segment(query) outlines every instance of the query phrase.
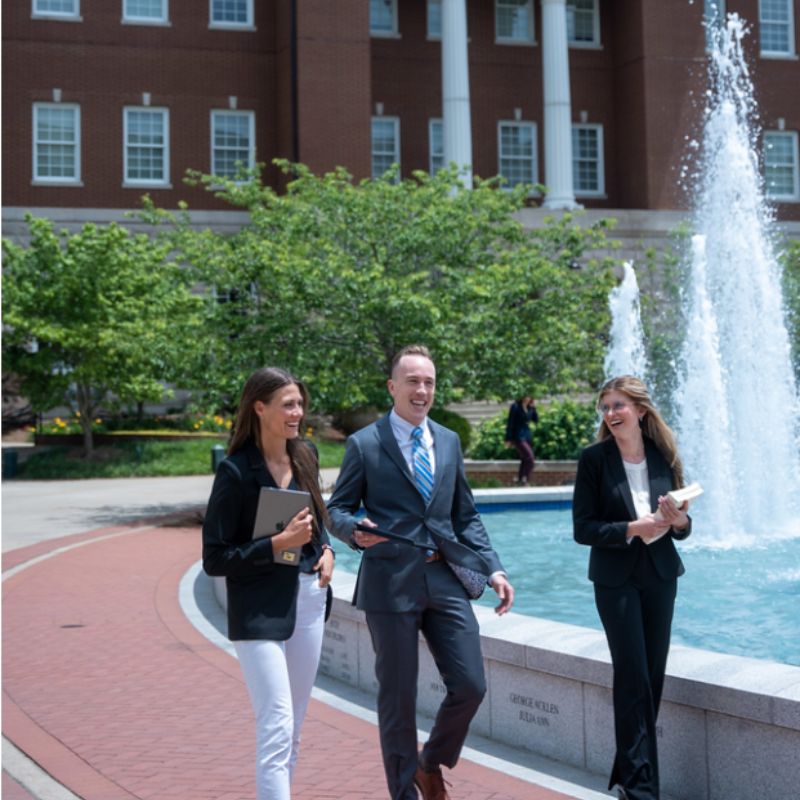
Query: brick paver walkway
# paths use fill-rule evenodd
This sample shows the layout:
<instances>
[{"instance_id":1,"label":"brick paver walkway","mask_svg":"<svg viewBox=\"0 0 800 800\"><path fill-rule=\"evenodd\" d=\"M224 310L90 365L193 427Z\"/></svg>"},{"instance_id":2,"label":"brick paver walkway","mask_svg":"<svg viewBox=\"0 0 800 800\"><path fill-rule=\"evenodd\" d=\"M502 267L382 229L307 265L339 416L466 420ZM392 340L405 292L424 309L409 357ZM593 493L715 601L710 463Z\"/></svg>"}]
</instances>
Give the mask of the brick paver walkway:
<instances>
[{"instance_id":1,"label":"brick paver walkway","mask_svg":"<svg viewBox=\"0 0 800 800\"><path fill-rule=\"evenodd\" d=\"M6 553L3 558L3 679L3 734L61 783L86 800L253 800L254 744L250 704L236 660L203 638L184 616L178 602L179 580L200 555L199 530L148 525L111 528L50 541ZM293 792L295 800L377 800L387 797L379 753L375 726L312 699L304 730L304 740ZM565 796L462 759L452 776L454 799L463 800L563 800ZM1 792L11 800L29 800L31 795L4 773Z\"/></svg>"}]
</instances>

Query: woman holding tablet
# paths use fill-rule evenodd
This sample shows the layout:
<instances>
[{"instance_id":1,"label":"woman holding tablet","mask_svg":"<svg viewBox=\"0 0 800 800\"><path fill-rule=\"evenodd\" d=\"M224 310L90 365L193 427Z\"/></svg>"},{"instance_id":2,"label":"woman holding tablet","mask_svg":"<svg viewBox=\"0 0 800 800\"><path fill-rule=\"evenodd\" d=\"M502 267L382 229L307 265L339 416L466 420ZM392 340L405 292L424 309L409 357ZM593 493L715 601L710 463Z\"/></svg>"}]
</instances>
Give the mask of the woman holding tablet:
<instances>
[{"instance_id":1,"label":"woman holding tablet","mask_svg":"<svg viewBox=\"0 0 800 800\"><path fill-rule=\"evenodd\" d=\"M309 397L305 386L284 370L270 367L255 371L244 386L226 458L218 467L203 526L203 567L209 575L226 577L228 637L234 644L256 716L258 800L288 800L299 747L300 732L320 658L325 615L334 560L325 525L328 516L319 487L319 470L316 450L299 436ZM310 496L310 506L297 513L280 532L268 537L252 538L261 487L306 491ZM281 553L300 546L299 565L282 562Z\"/></svg>"}]
</instances>

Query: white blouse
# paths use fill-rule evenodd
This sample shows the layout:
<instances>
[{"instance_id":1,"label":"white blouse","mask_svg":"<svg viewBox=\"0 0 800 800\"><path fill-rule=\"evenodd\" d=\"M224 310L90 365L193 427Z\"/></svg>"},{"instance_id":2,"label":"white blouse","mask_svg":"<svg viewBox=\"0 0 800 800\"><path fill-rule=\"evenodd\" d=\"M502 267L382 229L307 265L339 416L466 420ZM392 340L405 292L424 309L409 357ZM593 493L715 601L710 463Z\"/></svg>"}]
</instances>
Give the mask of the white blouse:
<instances>
[{"instance_id":1,"label":"white blouse","mask_svg":"<svg viewBox=\"0 0 800 800\"><path fill-rule=\"evenodd\" d=\"M637 517L639 519L651 513L649 482L649 478L646 459L639 463L633 463L622 460L631 492Z\"/></svg>"}]
</instances>

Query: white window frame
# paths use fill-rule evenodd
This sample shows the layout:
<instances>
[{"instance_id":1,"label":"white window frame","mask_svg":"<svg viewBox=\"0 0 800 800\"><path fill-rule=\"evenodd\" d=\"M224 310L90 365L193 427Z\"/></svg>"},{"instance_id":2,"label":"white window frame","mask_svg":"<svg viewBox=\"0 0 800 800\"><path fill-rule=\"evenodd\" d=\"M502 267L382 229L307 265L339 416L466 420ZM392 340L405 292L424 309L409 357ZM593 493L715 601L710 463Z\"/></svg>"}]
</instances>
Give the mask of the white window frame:
<instances>
[{"instance_id":1,"label":"white window frame","mask_svg":"<svg viewBox=\"0 0 800 800\"><path fill-rule=\"evenodd\" d=\"M787 11L787 22L764 20L763 15L763 1L759 0L758 5L759 35L759 49L761 57L774 58L796 58L796 53L794 15L794 4L793 0L782 0L785 2ZM780 24L786 26L787 44L787 50L765 50L762 43L762 29L765 24L775 25Z\"/></svg>"},{"instance_id":2,"label":"white window frame","mask_svg":"<svg viewBox=\"0 0 800 800\"><path fill-rule=\"evenodd\" d=\"M31 0L31 14L32 18L56 19L64 21L81 21L80 10L80 0L72 0L74 7L72 12L56 11L47 9L43 10L38 7L44 0Z\"/></svg>"},{"instance_id":3,"label":"white window frame","mask_svg":"<svg viewBox=\"0 0 800 800\"><path fill-rule=\"evenodd\" d=\"M439 118L429 118L428 133L429 165L429 175L434 176L438 171L446 166L444 158L444 138L443 119ZM434 151L434 130L437 125L441 128L441 134L440 138L441 144L441 152L438 153ZM434 161L437 157L441 161L438 167L434 166Z\"/></svg>"},{"instance_id":4,"label":"white window frame","mask_svg":"<svg viewBox=\"0 0 800 800\"><path fill-rule=\"evenodd\" d=\"M254 13L254 9L253 0L245 0L246 4L246 20L242 22L218 21L214 19L214 0L209 0L208 12L209 14L209 29L234 30L255 30Z\"/></svg>"},{"instance_id":5,"label":"white window frame","mask_svg":"<svg viewBox=\"0 0 800 800\"><path fill-rule=\"evenodd\" d=\"M600 21L599 0L592 0L593 7L592 14L593 29L591 41L577 40L569 37L569 17L571 4L571 0L567 0L566 6L567 6L568 23L567 27L568 35L568 46L572 48L587 49L596 49L601 47L600 30Z\"/></svg>"},{"instance_id":6,"label":"white window frame","mask_svg":"<svg viewBox=\"0 0 800 800\"><path fill-rule=\"evenodd\" d=\"M169 109L165 107L141 106L124 106L123 111L123 187L148 187L171 188L170 177L170 120ZM129 116L131 112L161 113L164 121L164 131L163 156L164 174L162 179L146 178L129 178L129 151L128 132Z\"/></svg>"},{"instance_id":7,"label":"white window frame","mask_svg":"<svg viewBox=\"0 0 800 800\"><path fill-rule=\"evenodd\" d=\"M161 15L157 17L139 16L128 13L128 6L129 0L122 0L123 6L122 24L150 25L169 25L169 0L160 0L161 6Z\"/></svg>"},{"instance_id":8,"label":"white window frame","mask_svg":"<svg viewBox=\"0 0 800 800\"><path fill-rule=\"evenodd\" d=\"M437 41L441 40L442 6L442 0L427 0L426 5L426 35L428 40ZM439 8L438 18L439 20L439 31L432 31L432 7L435 6Z\"/></svg>"},{"instance_id":9,"label":"white window frame","mask_svg":"<svg viewBox=\"0 0 800 800\"><path fill-rule=\"evenodd\" d=\"M506 183L504 183L502 188L506 190L511 190L516 184L509 183L507 176L503 175L502 168L502 164L503 160L523 160L522 156L514 156L504 155L502 149L502 131L503 127L525 128L530 128L532 131L531 143L532 147L531 157L532 167L532 174L530 183L535 185L539 182L538 173L539 169L538 158L538 133L537 124L533 122L521 120L499 120L497 126L497 132L498 174L506 178ZM520 181L520 183L528 183L528 181Z\"/></svg>"},{"instance_id":10,"label":"white window frame","mask_svg":"<svg viewBox=\"0 0 800 800\"><path fill-rule=\"evenodd\" d=\"M255 112L246 110L216 109L212 109L210 113L210 168L211 174L219 175L215 163L215 152L218 148L215 144L215 118L226 116L246 117L248 124L248 151L246 163L243 163L244 168L250 170L254 168L255 164ZM226 177L234 178L232 176L221 176Z\"/></svg>"},{"instance_id":11,"label":"white window frame","mask_svg":"<svg viewBox=\"0 0 800 800\"><path fill-rule=\"evenodd\" d=\"M371 174L372 178L379 178L385 173L385 169L376 174L374 164L376 152L375 151L372 130L372 125L376 122L391 122L394 126L394 148L391 163L396 164L401 168L400 153L400 118L392 116L374 116L371 120L371 145L370 149L371 157ZM399 181L400 177L400 172L398 171L397 181ZM378 155L387 155L383 152Z\"/></svg>"},{"instance_id":12,"label":"white window frame","mask_svg":"<svg viewBox=\"0 0 800 800\"><path fill-rule=\"evenodd\" d=\"M385 30L373 29L372 24L372 17L371 12L369 21L370 31L370 36L374 38L399 38L398 5L398 0L381 0L391 6L392 16L392 27L390 31ZM371 8L371 0L370 1Z\"/></svg>"},{"instance_id":13,"label":"white window frame","mask_svg":"<svg viewBox=\"0 0 800 800\"><path fill-rule=\"evenodd\" d=\"M50 185L82 185L81 180L81 119L80 108L79 104L59 103L42 103L33 103L32 157L33 183L37 185L43 184ZM44 109L56 109L63 110L68 109L75 112L74 143L54 142L50 144L71 144L75 150L75 176L48 176L39 174L38 146L40 142L38 138L38 122L39 112Z\"/></svg>"},{"instance_id":14,"label":"white window frame","mask_svg":"<svg viewBox=\"0 0 800 800\"><path fill-rule=\"evenodd\" d=\"M602 124L580 123L574 123L572 126L572 131L585 130L592 130L596 132L597 155L596 163L597 165L597 188L589 190L577 187L577 164L578 158L573 146L572 156L573 170L573 189L576 196L585 197L605 197L604 154L604 136Z\"/></svg>"},{"instance_id":15,"label":"white window frame","mask_svg":"<svg viewBox=\"0 0 800 800\"><path fill-rule=\"evenodd\" d=\"M798 131L787 131L773 130L764 132L765 191L767 198L773 202L796 202L800 201L800 155L798 143ZM791 194L782 194L770 193L766 180L766 165L768 150L768 139L773 136L778 137L778 136L790 139L792 152L792 163L785 166L792 166L793 180L793 190Z\"/></svg>"},{"instance_id":16,"label":"white window frame","mask_svg":"<svg viewBox=\"0 0 800 800\"><path fill-rule=\"evenodd\" d=\"M525 0L525 4L528 8L528 27L527 36L523 38L508 36L501 36L498 27L498 15L500 8L507 0L494 0L495 44L529 46L535 44L535 26L534 5L533 0Z\"/></svg>"}]
</instances>

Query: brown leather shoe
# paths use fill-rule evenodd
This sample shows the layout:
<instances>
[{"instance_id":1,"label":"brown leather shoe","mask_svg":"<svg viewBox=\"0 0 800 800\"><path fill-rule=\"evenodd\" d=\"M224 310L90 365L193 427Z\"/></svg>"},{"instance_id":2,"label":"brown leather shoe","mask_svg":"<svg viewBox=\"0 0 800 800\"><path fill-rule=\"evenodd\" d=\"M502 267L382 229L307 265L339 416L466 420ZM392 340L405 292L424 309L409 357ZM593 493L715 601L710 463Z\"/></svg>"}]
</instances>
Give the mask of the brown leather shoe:
<instances>
[{"instance_id":1,"label":"brown leather shoe","mask_svg":"<svg viewBox=\"0 0 800 800\"><path fill-rule=\"evenodd\" d=\"M415 784L422 796L423 800L451 800L450 796L445 789L445 782L442 776L441 768L437 767L431 770L424 770L421 766L417 768L414 779Z\"/></svg>"}]
</instances>

